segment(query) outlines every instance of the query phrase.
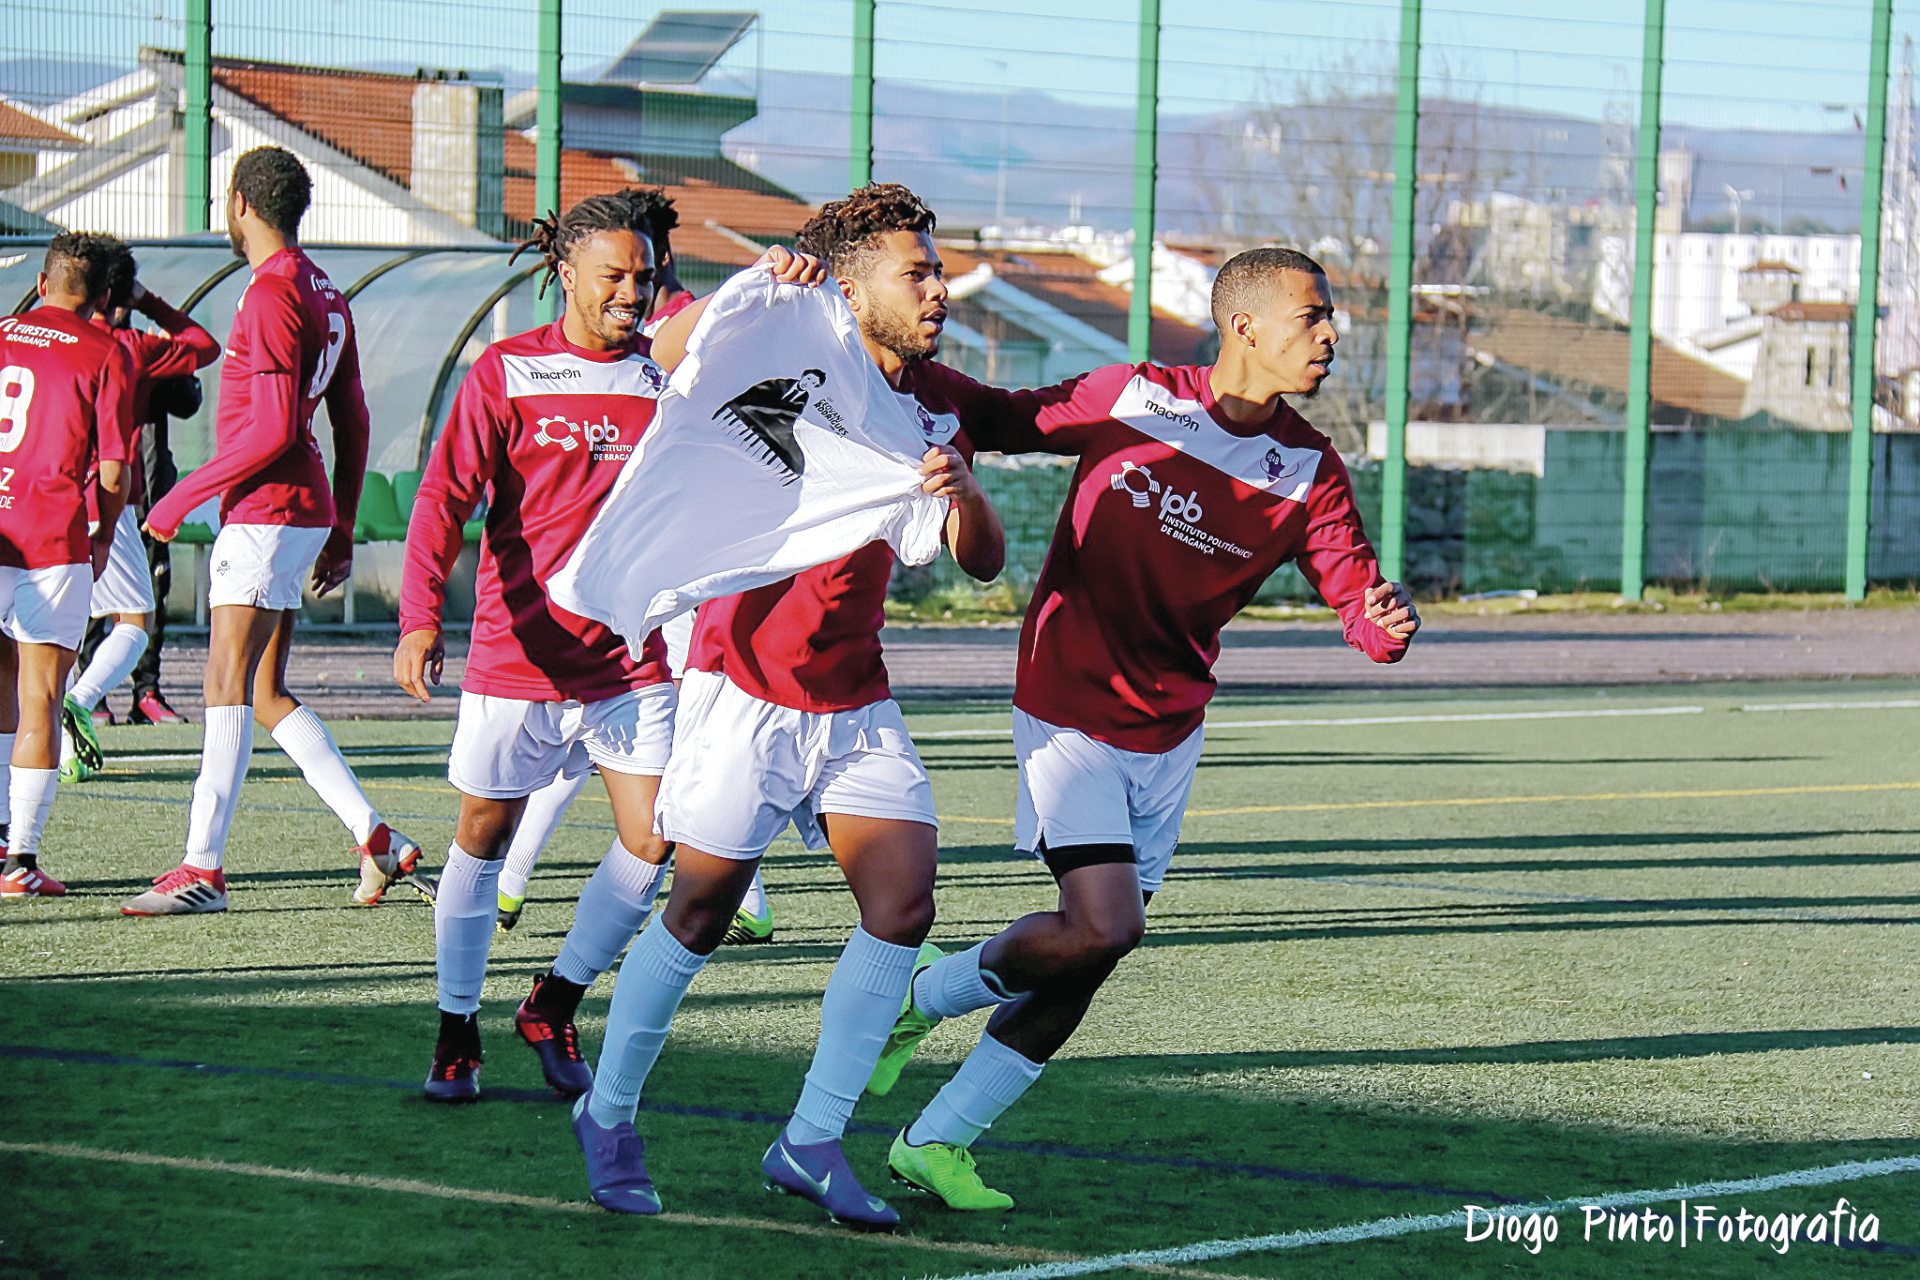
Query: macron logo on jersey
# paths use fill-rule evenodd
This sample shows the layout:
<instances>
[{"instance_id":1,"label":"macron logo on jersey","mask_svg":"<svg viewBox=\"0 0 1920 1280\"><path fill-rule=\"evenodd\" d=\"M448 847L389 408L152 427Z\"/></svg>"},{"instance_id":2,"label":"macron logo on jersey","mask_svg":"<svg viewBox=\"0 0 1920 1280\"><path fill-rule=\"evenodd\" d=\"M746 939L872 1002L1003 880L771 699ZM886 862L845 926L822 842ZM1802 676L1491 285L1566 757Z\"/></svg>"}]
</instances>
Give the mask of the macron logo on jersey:
<instances>
[{"instance_id":1,"label":"macron logo on jersey","mask_svg":"<svg viewBox=\"0 0 1920 1280\"><path fill-rule=\"evenodd\" d=\"M1117 398L1110 417L1257 490L1262 490L1282 500L1304 501L1316 477L1322 455L1318 449L1285 446L1264 435L1241 439L1217 427L1198 401L1182 399L1143 376L1135 375Z\"/></svg>"},{"instance_id":2,"label":"macron logo on jersey","mask_svg":"<svg viewBox=\"0 0 1920 1280\"><path fill-rule=\"evenodd\" d=\"M649 358L636 353L618 361L593 361L568 353L546 353L535 355L501 354L501 358L507 397L568 395L597 396L629 396L657 399L667 384L666 371Z\"/></svg>"}]
</instances>

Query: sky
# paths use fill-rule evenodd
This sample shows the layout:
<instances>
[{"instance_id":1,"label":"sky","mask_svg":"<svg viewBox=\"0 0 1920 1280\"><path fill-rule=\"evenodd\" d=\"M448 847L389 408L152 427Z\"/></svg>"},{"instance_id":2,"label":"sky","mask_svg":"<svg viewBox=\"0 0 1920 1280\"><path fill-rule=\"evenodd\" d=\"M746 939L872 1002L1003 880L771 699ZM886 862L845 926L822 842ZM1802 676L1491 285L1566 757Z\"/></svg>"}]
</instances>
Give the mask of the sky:
<instances>
[{"instance_id":1,"label":"sky","mask_svg":"<svg viewBox=\"0 0 1920 1280\"><path fill-rule=\"evenodd\" d=\"M1667 0L1664 122L1712 128L1849 129L1865 104L1871 0ZM1341 90L1377 93L1392 86L1401 9L1397 0L1162 0L1161 94L1167 112L1199 112ZM1139 28L1127 0L878 0L876 66L880 76L999 92L1039 89L1090 105L1133 103ZM1598 119L1611 108L1638 112L1643 0L1425 0L1422 92ZM518 80L531 76L538 31L530 0L215 0L216 54L321 64L499 68ZM130 62L141 43L179 44L181 0L0 0L0 57ZM730 55L721 69L746 84L758 69L845 73L850 64L852 0L762 0L760 29ZM566 74L584 78L622 49L662 7L721 7L730 0L569 0L566 11ZM1920 34L1920 0L1905 0L1895 11L1895 61L1903 36Z\"/></svg>"}]
</instances>

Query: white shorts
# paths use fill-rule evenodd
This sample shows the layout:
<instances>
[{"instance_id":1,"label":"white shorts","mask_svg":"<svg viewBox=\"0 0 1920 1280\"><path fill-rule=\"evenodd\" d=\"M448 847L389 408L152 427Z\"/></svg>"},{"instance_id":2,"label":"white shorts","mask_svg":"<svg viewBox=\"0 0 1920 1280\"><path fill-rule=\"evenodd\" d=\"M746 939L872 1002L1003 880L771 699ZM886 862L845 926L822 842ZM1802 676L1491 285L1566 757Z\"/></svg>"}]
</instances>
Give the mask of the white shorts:
<instances>
[{"instance_id":1,"label":"white shorts","mask_svg":"<svg viewBox=\"0 0 1920 1280\"><path fill-rule=\"evenodd\" d=\"M672 684L661 683L586 704L576 701L540 702L462 692L448 767L448 780L462 793L486 799L516 799L531 795L562 775L575 778L596 764L609 772L657 777L665 770L673 739L676 697Z\"/></svg>"},{"instance_id":2,"label":"white shorts","mask_svg":"<svg viewBox=\"0 0 1920 1280\"><path fill-rule=\"evenodd\" d=\"M684 676L672 756L656 807L656 831L669 839L720 857L748 860L760 857L791 820L810 849L827 846L816 815L836 814L917 822L936 827L930 782L896 703L889 698L852 711L812 713L779 706L748 695L720 674L695 671Z\"/></svg>"},{"instance_id":3,"label":"white shorts","mask_svg":"<svg viewBox=\"0 0 1920 1280\"><path fill-rule=\"evenodd\" d=\"M1012 727L1019 772L1015 824L1016 848L1038 854L1042 839L1050 850L1097 844L1132 845L1142 890L1160 890L1177 841L1204 739L1204 726L1165 753L1129 752L1098 741L1079 730L1052 725L1014 708Z\"/></svg>"},{"instance_id":4,"label":"white shorts","mask_svg":"<svg viewBox=\"0 0 1920 1280\"><path fill-rule=\"evenodd\" d=\"M90 606L92 617L103 617L115 614L150 614L155 610L150 563L132 510L123 509L117 521L107 563L101 577L93 583Z\"/></svg>"},{"instance_id":5,"label":"white shorts","mask_svg":"<svg viewBox=\"0 0 1920 1280\"><path fill-rule=\"evenodd\" d=\"M258 524L227 524L220 529L211 547L210 606L241 605L270 610L299 609L309 573L330 534L330 529Z\"/></svg>"},{"instance_id":6,"label":"white shorts","mask_svg":"<svg viewBox=\"0 0 1920 1280\"><path fill-rule=\"evenodd\" d=\"M659 628L664 642L669 671L675 679L685 676L687 657L691 640L695 611L689 610L670 619Z\"/></svg>"},{"instance_id":7,"label":"white shorts","mask_svg":"<svg viewBox=\"0 0 1920 1280\"><path fill-rule=\"evenodd\" d=\"M44 644L77 651L83 639L88 621L88 601L93 583L90 564L54 565L31 570L0 565L0 630L17 643Z\"/></svg>"}]
</instances>

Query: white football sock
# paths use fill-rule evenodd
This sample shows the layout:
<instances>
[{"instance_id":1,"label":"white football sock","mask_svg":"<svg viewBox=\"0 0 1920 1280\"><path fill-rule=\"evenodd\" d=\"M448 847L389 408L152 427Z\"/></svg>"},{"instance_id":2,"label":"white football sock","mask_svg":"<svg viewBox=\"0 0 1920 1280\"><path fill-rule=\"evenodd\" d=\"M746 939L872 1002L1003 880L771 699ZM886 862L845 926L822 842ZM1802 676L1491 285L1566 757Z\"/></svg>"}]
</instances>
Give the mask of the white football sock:
<instances>
[{"instance_id":1,"label":"white football sock","mask_svg":"<svg viewBox=\"0 0 1920 1280\"><path fill-rule=\"evenodd\" d=\"M477 1013L497 911L496 892L501 861L476 859L455 844L450 846L434 902L434 916L439 1009L456 1015Z\"/></svg>"},{"instance_id":2,"label":"white football sock","mask_svg":"<svg viewBox=\"0 0 1920 1280\"><path fill-rule=\"evenodd\" d=\"M89 664L69 690L69 696L89 711L95 708L104 696L128 677L148 646L149 636L145 628L126 623L117 623L101 642Z\"/></svg>"},{"instance_id":3,"label":"white football sock","mask_svg":"<svg viewBox=\"0 0 1920 1280\"><path fill-rule=\"evenodd\" d=\"M10 770L9 791L10 826L8 851L15 855L37 855L41 836L53 803L58 779L57 770L12 766Z\"/></svg>"},{"instance_id":4,"label":"white football sock","mask_svg":"<svg viewBox=\"0 0 1920 1280\"><path fill-rule=\"evenodd\" d=\"M674 1015L689 986L708 959L686 949L665 926L643 931L621 964L610 1006L602 1049L587 1107L595 1123L608 1128L633 1119L644 1083L660 1053Z\"/></svg>"},{"instance_id":5,"label":"white football sock","mask_svg":"<svg viewBox=\"0 0 1920 1280\"><path fill-rule=\"evenodd\" d=\"M271 732L275 741L296 764L311 787L348 828L358 844L364 844L381 821L323 722L304 704L282 719Z\"/></svg>"},{"instance_id":6,"label":"white football sock","mask_svg":"<svg viewBox=\"0 0 1920 1280\"><path fill-rule=\"evenodd\" d=\"M563 774L529 797L505 858L499 882L499 892L511 898L524 897L532 874L546 845L567 809L593 774L588 769L570 780Z\"/></svg>"},{"instance_id":7,"label":"white football sock","mask_svg":"<svg viewBox=\"0 0 1920 1280\"><path fill-rule=\"evenodd\" d=\"M756 918L764 917L767 909L767 899L760 869L756 868L753 878L740 906Z\"/></svg>"},{"instance_id":8,"label":"white football sock","mask_svg":"<svg viewBox=\"0 0 1920 1280\"><path fill-rule=\"evenodd\" d=\"M942 1019L962 1016L975 1010L1007 1003L1018 996L1003 994L990 985L983 974L980 963L986 942L962 952L947 956L923 969L915 976L912 986L913 1003L922 1012Z\"/></svg>"},{"instance_id":9,"label":"white football sock","mask_svg":"<svg viewBox=\"0 0 1920 1280\"><path fill-rule=\"evenodd\" d=\"M786 1134L790 1142L802 1146L840 1138L901 1010L918 949L884 942L856 927L832 973L822 1001L822 1029L814 1057Z\"/></svg>"},{"instance_id":10,"label":"white football sock","mask_svg":"<svg viewBox=\"0 0 1920 1280\"><path fill-rule=\"evenodd\" d=\"M906 1142L917 1146L932 1142L969 1146L1039 1079L1045 1064L1032 1061L985 1033L953 1079L936 1096L907 1130Z\"/></svg>"},{"instance_id":11,"label":"white football sock","mask_svg":"<svg viewBox=\"0 0 1920 1280\"><path fill-rule=\"evenodd\" d=\"M254 731L253 707L241 705L205 707L201 768L193 790L184 863L201 870L219 870L239 793L249 767Z\"/></svg>"},{"instance_id":12,"label":"white football sock","mask_svg":"<svg viewBox=\"0 0 1920 1280\"><path fill-rule=\"evenodd\" d=\"M558 977L589 987L599 975L607 970L646 922L663 880L664 865L651 865L627 850L617 837L583 890L575 910L574 921L552 970Z\"/></svg>"}]
</instances>

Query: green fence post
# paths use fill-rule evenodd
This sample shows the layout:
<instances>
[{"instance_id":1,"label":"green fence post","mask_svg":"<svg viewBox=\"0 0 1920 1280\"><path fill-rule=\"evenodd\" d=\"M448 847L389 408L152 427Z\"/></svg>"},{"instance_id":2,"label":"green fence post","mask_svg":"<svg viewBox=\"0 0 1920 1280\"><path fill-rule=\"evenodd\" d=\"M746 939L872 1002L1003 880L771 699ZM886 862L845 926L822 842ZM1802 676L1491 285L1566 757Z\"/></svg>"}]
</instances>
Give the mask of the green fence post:
<instances>
[{"instance_id":1,"label":"green fence post","mask_svg":"<svg viewBox=\"0 0 1920 1280\"><path fill-rule=\"evenodd\" d=\"M1634 272L1630 305L1630 355L1625 427L1625 459L1621 593L1628 600L1640 600L1645 592L1647 501L1649 483L1653 285L1656 246L1655 225L1658 200L1664 29L1664 0L1646 0L1643 34L1642 90L1636 160L1636 207Z\"/></svg>"},{"instance_id":2,"label":"green fence post","mask_svg":"<svg viewBox=\"0 0 1920 1280\"><path fill-rule=\"evenodd\" d=\"M1158 76L1160 24L1160 0L1140 0L1135 135L1133 229L1133 270L1128 329L1129 358L1137 363L1150 359L1152 306L1152 254L1156 223Z\"/></svg>"},{"instance_id":3,"label":"green fence post","mask_svg":"<svg viewBox=\"0 0 1920 1280\"><path fill-rule=\"evenodd\" d=\"M1406 571L1406 432L1410 406L1410 374L1413 315L1412 301L1415 230L1414 217L1418 175L1418 138L1422 0L1402 0L1395 128L1392 154L1391 257L1389 274L1385 406L1387 436L1381 483L1380 565L1388 581L1401 581Z\"/></svg>"},{"instance_id":4,"label":"green fence post","mask_svg":"<svg viewBox=\"0 0 1920 1280\"><path fill-rule=\"evenodd\" d=\"M873 146L875 0L854 0L853 66L852 87L850 163L850 189L858 189L872 183Z\"/></svg>"},{"instance_id":5,"label":"green fence post","mask_svg":"<svg viewBox=\"0 0 1920 1280\"><path fill-rule=\"evenodd\" d=\"M211 0L186 0L184 47L183 123L184 133L183 233L205 232L210 229L212 135L211 84Z\"/></svg>"},{"instance_id":6,"label":"green fence post","mask_svg":"<svg viewBox=\"0 0 1920 1280\"><path fill-rule=\"evenodd\" d=\"M1850 437L1845 576L1845 594L1849 600L1864 600L1868 577L1872 456L1872 410L1876 374L1875 355L1880 263L1881 212L1887 115L1887 93L1892 0L1876 0L1874 10L1862 194L1861 255L1859 290L1853 328Z\"/></svg>"},{"instance_id":7,"label":"green fence post","mask_svg":"<svg viewBox=\"0 0 1920 1280\"><path fill-rule=\"evenodd\" d=\"M536 157L534 217L542 217L561 212L561 156L563 144L562 103L562 0L540 0L539 13L536 117ZM562 296L557 279L549 286L536 311L545 324L557 318L562 306Z\"/></svg>"}]
</instances>

